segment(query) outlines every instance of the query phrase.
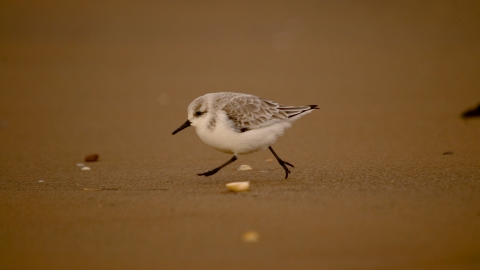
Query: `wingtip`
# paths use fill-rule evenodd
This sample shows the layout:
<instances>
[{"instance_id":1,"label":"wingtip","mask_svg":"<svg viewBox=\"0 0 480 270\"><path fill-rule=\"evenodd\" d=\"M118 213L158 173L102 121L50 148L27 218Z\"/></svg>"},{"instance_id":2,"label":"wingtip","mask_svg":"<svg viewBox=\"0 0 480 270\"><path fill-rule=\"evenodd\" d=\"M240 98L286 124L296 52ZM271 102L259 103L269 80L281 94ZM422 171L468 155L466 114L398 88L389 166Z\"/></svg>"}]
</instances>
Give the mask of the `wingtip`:
<instances>
[{"instance_id":1,"label":"wingtip","mask_svg":"<svg viewBox=\"0 0 480 270\"><path fill-rule=\"evenodd\" d=\"M310 109L321 109L317 107L319 106L318 105L306 105L310 107Z\"/></svg>"}]
</instances>

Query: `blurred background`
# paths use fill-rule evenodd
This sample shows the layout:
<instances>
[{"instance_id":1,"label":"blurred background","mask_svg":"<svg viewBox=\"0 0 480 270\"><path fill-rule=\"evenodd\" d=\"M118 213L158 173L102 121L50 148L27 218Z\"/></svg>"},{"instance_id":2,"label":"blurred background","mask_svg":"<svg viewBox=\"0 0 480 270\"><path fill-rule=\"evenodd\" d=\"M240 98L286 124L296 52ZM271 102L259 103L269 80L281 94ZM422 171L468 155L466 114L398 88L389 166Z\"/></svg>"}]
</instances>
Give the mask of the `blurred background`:
<instances>
[{"instance_id":1,"label":"blurred background","mask_svg":"<svg viewBox=\"0 0 480 270\"><path fill-rule=\"evenodd\" d=\"M410 144L399 135L394 146L386 136L427 132L413 137L428 145L435 142L435 134L446 130L433 130L434 121L457 120L460 112L480 101L480 5L478 1L189 1L114 1L3 1L0 12L0 117L4 126L15 127L15 136L7 144L19 146L5 160L39 154L56 145L62 145L63 151L56 152L64 158L80 150L109 152L113 155L134 155L139 152L152 158L160 153L174 155L180 150L198 146L201 142L192 136L176 138L169 134L186 119L186 107L195 98L205 93L227 91L255 94L285 104L318 104L321 110L297 123L304 128L291 129L287 134L286 144L294 144L298 135L323 144L325 157L348 151L357 159L367 158L361 154L366 149L392 147L397 151L414 151L404 148ZM451 147L452 142L442 141L443 147ZM165 147L166 140L176 147ZM314 151L304 146L303 151Z\"/></svg>"},{"instance_id":2,"label":"blurred background","mask_svg":"<svg viewBox=\"0 0 480 270\"><path fill-rule=\"evenodd\" d=\"M262 255L281 267L289 246L299 249L291 258L311 258L305 266L317 266L319 250L327 251L327 265L383 267L420 258L436 268L446 263L435 259L448 257L447 263L478 267L478 201L479 120L461 120L461 112L480 103L480 1L183 1L2 1L0 5L0 188L3 193L2 218L10 222L0 229L0 251L11 256L10 267L25 257L48 264L52 254L63 255L66 264L89 261L93 252L104 255L97 265L129 267L140 261L165 261L184 249L197 258L245 258ZM205 146L190 128L172 137L171 133L185 121L188 103L202 94L225 91L249 93L289 105L319 104L320 109L298 121L274 146L277 154L297 167L289 182L279 182L284 174L278 164L265 165L264 160L272 155L267 151L241 158L243 163L273 170L268 176L255 170L247 177L234 172L236 164L215 178L201 179L194 175L224 163L230 157ZM221 194L225 181L257 179L263 209ZM247 222L264 229L261 234L269 240L253 254L228 243L230 228L248 229ZM90 153L100 153L100 161L89 174L80 174L74 164ZM82 188L99 187L121 189L85 198ZM170 190L150 198L144 193L122 197L123 190ZM116 195L110 212L96 211L97 200L107 200ZM243 209L243 220L227 211L233 206ZM66 193L34 193L38 190L62 191ZM222 243L216 253L208 253L216 243ZM166 255L158 257L155 248L164 249ZM188 261L180 255L174 263ZM45 179L45 184L38 188L38 179ZM282 220L290 214L295 222ZM171 230L161 230L157 221ZM204 224L197 229L186 224ZM292 237L293 222L298 229ZM376 257L386 253L391 257Z\"/></svg>"}]
</instances>

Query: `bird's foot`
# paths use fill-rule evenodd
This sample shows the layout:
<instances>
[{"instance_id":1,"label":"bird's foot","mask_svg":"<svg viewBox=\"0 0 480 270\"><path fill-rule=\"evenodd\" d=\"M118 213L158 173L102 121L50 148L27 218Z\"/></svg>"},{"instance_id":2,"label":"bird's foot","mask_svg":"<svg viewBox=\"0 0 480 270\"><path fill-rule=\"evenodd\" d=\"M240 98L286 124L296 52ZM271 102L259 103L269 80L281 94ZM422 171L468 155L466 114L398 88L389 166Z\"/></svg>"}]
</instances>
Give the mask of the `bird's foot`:
<instances>
[{"instance_id":1,"label":"bird's foot","mask_svg":"<svg viewBox=\"0 0 480 270\"><path fill-rule=\"evenodd\" d=\"M218 172L219 170L218 168L210 171L208 171L204 173L196 174L199 176L205 176L207 177L212 175Z\"/></svg>"},{"instance_id":2,"label":"bird's foot","mask_svg":"<svg viewBox=\"0 0 480 270\"><path fill-rule=\"evenodd\" d=\"M294 168L294 165L288 162L282 160L282 162L291 167Z\"/></svg>"},{"instance_id":3,"label":"bird's foot","mask_svg":"<svg viewBox=\"0 0 480 270\"><path fill-rule=\"evenodd\" d=\"M291 172L286 165L290 166L290 167L294 168L293 164L290 163L282 160L280 158L278 161L279 163L285 171L286 174L285 177L286 180Z\"/></svg>"}]
</instances>

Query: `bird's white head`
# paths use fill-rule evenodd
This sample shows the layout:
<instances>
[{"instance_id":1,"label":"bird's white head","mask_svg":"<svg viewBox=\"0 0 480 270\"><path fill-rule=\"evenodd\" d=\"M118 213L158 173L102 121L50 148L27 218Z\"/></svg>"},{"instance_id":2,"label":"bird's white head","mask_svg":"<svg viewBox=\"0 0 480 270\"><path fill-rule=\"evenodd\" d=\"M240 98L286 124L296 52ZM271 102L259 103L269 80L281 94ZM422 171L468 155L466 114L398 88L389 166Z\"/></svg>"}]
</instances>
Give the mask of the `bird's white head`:
<instances>
[{"instance_id":1,"label":"bird's white head","mask_svg":"<svg viewBox=\"0 0 480 270\"><path fill-rule=\"evenodd\" d=\"M207 116L209 111L208 100L205 96L201 96L192 101L188 107L187 112L188 121L190 122L190 125L196 128L200 126L204 125L205 122L208 121Z\"/></svg>"},{"instance_id":2,"label":"bird's white head","mask_svg":"<svg viewBox=\"0 0 480 270\"><path fill-rule=\"evenodd\" d=\"M180 131L187 127L192 126L196 128L202 126L206 126L206 122L209 121L208 117L209 105L207 96L202 96L197 98L189 104L187 111L187 115L188 119L185 123L171 134L175 134Z\"/></svg>"}]
</instances>

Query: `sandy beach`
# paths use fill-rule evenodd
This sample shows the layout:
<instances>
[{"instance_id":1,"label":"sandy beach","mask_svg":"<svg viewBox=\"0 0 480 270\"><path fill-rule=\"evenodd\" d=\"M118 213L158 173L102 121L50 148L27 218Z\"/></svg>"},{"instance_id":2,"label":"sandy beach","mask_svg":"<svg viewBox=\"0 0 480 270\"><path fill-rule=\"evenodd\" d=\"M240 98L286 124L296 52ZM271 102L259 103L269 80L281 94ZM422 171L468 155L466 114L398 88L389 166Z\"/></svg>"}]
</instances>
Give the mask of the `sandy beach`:
<instances>
[{"instance_id":1,"label":"sandy beach","mask_svg":"<svg viewBox=\"0 0 480 270\"><path fill-rule=\"evenodd\" d=\"M480 103L480 4L476 1L237 1L177 2L173 1L117 2L5 1L0 9L0 269L480 269L480 119L461 119L461 112ZM273 146L280 157L296 166L289 178L284 180L284 172L268 150L244 156L210 178L195 175L219 166L231 157L204 145L191 127L173 136L170 134L186 120L188 103L202 94L227 91L253 94L289 105L319 104L320 109L300 119ZM226 190L225 183L250 180L250 191L237 194ZM97 162L84 162L85 155L99 154ZM241 237L251 231L258 237L250 242ZM242 163L254 168L250 171L236 171ZM82 163L91 170L82 170L76 163Z\"/></svg>"}]
</instances>

